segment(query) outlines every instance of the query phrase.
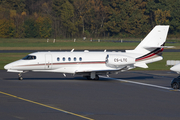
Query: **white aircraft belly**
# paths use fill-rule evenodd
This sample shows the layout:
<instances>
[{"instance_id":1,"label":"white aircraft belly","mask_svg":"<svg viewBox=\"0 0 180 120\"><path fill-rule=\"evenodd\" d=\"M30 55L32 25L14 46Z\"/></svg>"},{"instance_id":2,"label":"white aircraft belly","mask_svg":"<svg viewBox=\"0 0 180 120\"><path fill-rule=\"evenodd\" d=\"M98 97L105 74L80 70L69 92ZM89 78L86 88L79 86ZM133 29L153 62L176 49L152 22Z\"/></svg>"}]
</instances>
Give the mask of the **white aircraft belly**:
<instances>
[{"instance_id":1,"label":"white aircraft belly","mask_svg":"<svg viewBox=\"0 0 180 120\"><path fill-rule=\"evenodd\" d=\"M52 67L55 69L47 70L32 70L34 71L49 72L56 72L65 73L69 73L74 74L80 72L86 72L101 71L106 71L110 70L110 71L114 70L118 70L119 68L117 69L108 67L104 64L98 64L94 65L90 64L67 64L65 65L57 65ZM56 70L55 68L56 66Z\"/></svg>"}]
</instances>

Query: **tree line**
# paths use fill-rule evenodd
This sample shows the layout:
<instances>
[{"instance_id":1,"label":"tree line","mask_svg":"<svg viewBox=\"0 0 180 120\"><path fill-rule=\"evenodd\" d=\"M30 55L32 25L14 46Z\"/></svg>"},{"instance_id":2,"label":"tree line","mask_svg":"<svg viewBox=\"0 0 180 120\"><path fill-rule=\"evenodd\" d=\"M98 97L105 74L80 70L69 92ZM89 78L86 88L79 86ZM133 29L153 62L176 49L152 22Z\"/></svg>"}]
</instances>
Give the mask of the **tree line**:
<instances>
[{"instance_id":1,"label":"tree line","mask_svg":"<svg viewBox=\"0 0 180 120\"><path fill-rule=\"evenodd\" d=\"M135 37L144 36L148 32L156 25L170 25L170 30L169 32L172 37L180 37L180 0L0 0L0 38L65 38L88 37Z\"/></svg>"}]
</instances>

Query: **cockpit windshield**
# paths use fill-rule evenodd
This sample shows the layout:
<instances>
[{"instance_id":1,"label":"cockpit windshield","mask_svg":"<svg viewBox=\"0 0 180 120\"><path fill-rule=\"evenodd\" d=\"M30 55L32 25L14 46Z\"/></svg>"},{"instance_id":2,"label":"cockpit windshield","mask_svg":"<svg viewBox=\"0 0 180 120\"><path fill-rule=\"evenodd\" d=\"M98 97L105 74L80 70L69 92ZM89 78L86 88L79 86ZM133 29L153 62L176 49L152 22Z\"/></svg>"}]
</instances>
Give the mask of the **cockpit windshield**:
<instances>
[{"instance_id":1,"label":"cockpit windshield","mask_svg":"<svg viewBox=\"0 0 180 120\"><path fill-rule=\"evenodd\" d=\"M37 57L32 55L28 55L25 57L21 59L24 60L35 60L36 58Z\"/></svg>"}]
</instances>

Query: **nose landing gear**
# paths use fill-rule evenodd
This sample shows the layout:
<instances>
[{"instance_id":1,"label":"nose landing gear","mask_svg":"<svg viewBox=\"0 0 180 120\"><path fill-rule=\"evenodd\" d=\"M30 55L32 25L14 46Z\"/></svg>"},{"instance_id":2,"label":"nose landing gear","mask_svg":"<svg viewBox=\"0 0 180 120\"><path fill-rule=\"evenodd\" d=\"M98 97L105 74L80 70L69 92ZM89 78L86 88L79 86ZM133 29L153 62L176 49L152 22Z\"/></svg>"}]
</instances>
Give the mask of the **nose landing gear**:
<instances>
[{"instance_id":1,"label":"nose landing gear","mask_svg":"<svg viewBox=\"0 0 180 120\"><path fill-rule=\"evenodd\" d=\"M22 73L19 73L18 76L19 76L19 80L23 80Z\"/></svg>"}]
</instances>

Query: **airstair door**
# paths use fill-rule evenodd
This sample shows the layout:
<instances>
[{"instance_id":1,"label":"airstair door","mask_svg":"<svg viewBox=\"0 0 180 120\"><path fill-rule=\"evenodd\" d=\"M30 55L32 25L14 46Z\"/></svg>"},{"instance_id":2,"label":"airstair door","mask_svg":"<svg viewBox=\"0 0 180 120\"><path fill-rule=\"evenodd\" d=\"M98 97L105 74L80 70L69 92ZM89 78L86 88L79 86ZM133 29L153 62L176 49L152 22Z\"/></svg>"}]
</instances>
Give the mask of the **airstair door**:
<instances>
[{"instance_id":1,"label":"airstair door","mask_svg":"<svg viewBox=\"0 0 180 120\"><path fill-rule=\"evenodd\" d=\"M52 55L50 54L45 54L45 69L52 69Z\"/></svg>"}]
</instances>

